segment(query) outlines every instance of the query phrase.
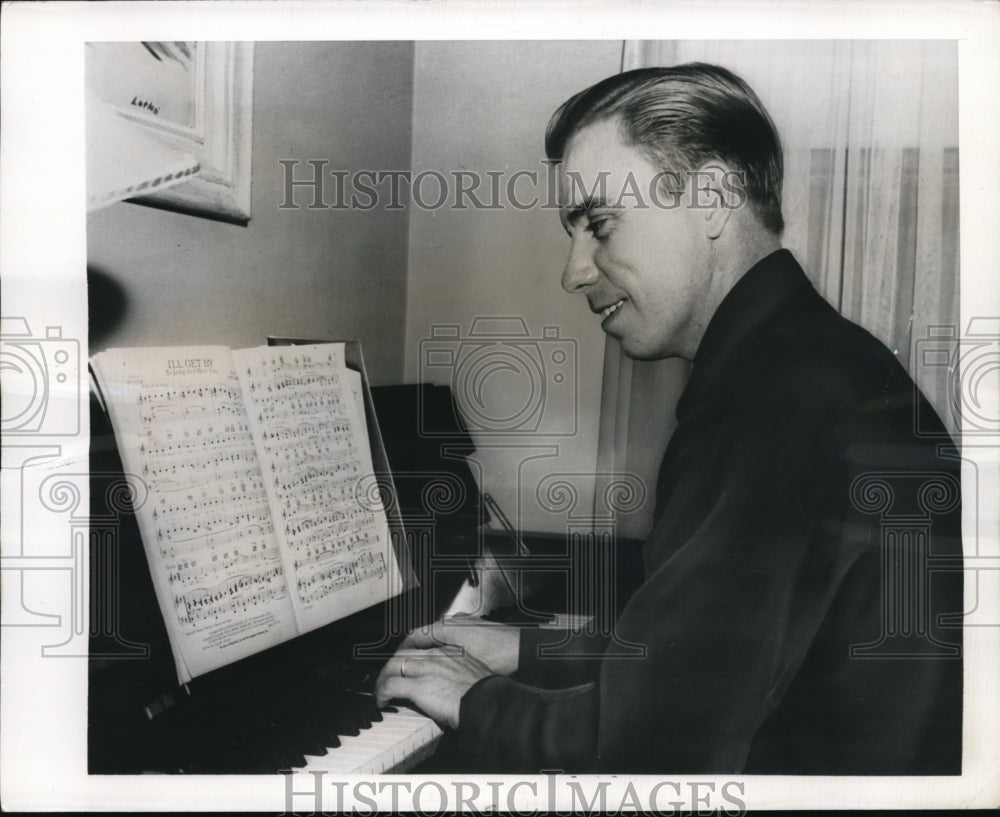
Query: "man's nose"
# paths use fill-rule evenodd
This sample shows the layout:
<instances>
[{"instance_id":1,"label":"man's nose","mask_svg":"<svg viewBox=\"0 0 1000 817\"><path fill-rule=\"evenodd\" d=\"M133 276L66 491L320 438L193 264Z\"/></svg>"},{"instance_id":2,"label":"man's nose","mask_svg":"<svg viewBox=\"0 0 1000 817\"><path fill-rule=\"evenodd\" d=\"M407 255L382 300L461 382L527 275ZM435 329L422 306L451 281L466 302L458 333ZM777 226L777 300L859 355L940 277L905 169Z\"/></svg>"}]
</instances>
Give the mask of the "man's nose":
<instances>
[{"instance_id":1,"label":"man's nose","mask_svg":"<svg viewBox=\"0 0 1000 817\"><path fill-rule=\"evenodd\" d=\"M576 293L594 284L599 276L599 271L595 265L592 251L584 240L574 237L571 244L568 258L562 276L562 286L568 293Z\"/></svg>"}]
</instances>

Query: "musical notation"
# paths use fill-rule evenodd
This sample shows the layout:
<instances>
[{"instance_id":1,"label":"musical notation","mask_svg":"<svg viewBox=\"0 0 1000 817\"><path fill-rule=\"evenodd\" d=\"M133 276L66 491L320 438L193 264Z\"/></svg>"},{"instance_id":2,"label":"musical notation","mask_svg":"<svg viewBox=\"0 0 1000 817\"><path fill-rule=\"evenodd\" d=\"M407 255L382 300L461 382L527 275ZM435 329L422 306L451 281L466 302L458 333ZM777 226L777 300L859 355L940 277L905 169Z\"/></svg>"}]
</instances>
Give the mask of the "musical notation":
<instances>
[{"instance_id":1,"label":"musical notation","mask_svg":"<svg viewBox=\"0 0 1000 817\"><path fill-rule=\"evenodd\" d=\"M175 483L197 484L201 475L207 473L216 479L223 475L234 476L246 473L250 463L256 464L257 458L254 452L224 450L197 456L186 460L176 456L161 456L151 453L150 461L143 467L143 477L147 480L163 479Z\"/></svg>"},{"instance_id":2,"label":"musical notation","mask_svg":"<svg viewBox=\"0 0 1000 817\"><path fill-rule=\"evenodd\" d=\"M207 383L204 377L173 375L188 382L171 383L147 382L139 388L136 399L139 419L139 451L142 458L142 475L149 488L153 533L171 593L178 625L185 631L245 607L287 602L288 590L265 487L236 372Z\"/></svg>"},{"instance_id":3,"label":"musical notation","mask_svg":"<svg viewBox=\"0 0 1000 817\"><path fill-rule=\"evenodd\" d=\"M258 508L244 513L228 513L221 510L214 515L197 517L175 524L157 527L157 542L178 543L191 542L197 540L211 540L211 545L233 540L237 541L250 537L258 536L262 532L270 532L272 528L271 516L266 508Z\"/></svg>"},{"instance_id":4,"label":"musical notation","mask_svg":"<svg viewBox=\"0 0 1000 817\"><path fill-rule=\"evenodd\" d=\"M302 568L314 564L318 565L335 558L345 552L350 553L355 550L369 547L372 542L370 532L364 531L358 531L352 534L343 535L335 546L327 537L316 537L316 543L303 547L301 555L304 557L301 561L297 559L293 561L293 566L297 573Z\"/></svg>"},{"instance_id":5,"label":"musical notation","mask_svg":"<svg viewBox=\"0 0 1000 817\"><path fill-rule=\"evenodd\" d=\"M238 350L210 346L109 350L94 357L94 370L105 394L126 469L143 478L147 499L136 511L158 598L175 655L180 682L350 614L396 593L401 571L390 546L385 511L360 489L373 474L359 374L345 366L343 344Z\"/></svg>"},{"instance_id":6,"label":"musical notation","mask_svg":"<svg viewBox=\"0 0 1000 817\"><path fill-rule=\"evenodd\" d=\"M269 569L274 567L281 568L280 561L263 559L261 552L251 549L246 553L240 553L235 549L232 554L225 552L220 560L202 565L196 557L177 559L173 570L168 573L168 579L175 584L182 583L189 586L200 585L206 583L221 570L227 573L235 569L243 573L247 568L258 567Z\"/></svg>"},{"instance_id":7,"label":"musical notation","mask_svg":"<svg viewBox=\"0 0 1000 817\"><path fill-rule=\"evenodd\" d=\"M158 384L142 390L137 399L141 421L146 424L156 421L179 419L230 416L238 419L242 414L242 398L238 386L220 384L209 386L187 387L166 386Z\"/></svg>"},{"instance_id":8,"label":"musical notation","mask_svg":"<svg viewBox=\"0 0 1000 817\"><path fill-rule=\"evenodd\" d=\"M381 579L386 576L386 565L383 553L370 551L362 554L351 560L337 563L326 567L317 564L313 565L314 569L307 572L301 570L296 581L296 587L301 603L306 606L313 604L331 594L367 581Z\"/></svg>"},{"instance_id":9,"label":"musical notation","mask_svg":"<svg viewBox=\"0 0 1000 817\"><path fill-rule=\"evenodd\" d=\"M282 567L278 565L263 571L237 576L208 587L200 586L174 595L173 602L181 625L195 625L209 619L216 619L279 599L283 599L288 595Z\"/></svg>"},{"instance_id":10,"label":"musical notation","mask_svg":"<svg viewBox=\"0 0 1000 817\"><path fill-rule=\"evenodd\" d=\"M333 349L292 347L238 351L235 356L246 396L248 417L258 442L261 466L268 489L281 513L276 532L288 551L298 602L304 610L321 604L327 598L366 579L369 561L378 558L384 576L384 516L379 517L372 508L361 506L357 496L359 480L371 472L363 426L341 361Z\"/></svg>"}]
</instances>

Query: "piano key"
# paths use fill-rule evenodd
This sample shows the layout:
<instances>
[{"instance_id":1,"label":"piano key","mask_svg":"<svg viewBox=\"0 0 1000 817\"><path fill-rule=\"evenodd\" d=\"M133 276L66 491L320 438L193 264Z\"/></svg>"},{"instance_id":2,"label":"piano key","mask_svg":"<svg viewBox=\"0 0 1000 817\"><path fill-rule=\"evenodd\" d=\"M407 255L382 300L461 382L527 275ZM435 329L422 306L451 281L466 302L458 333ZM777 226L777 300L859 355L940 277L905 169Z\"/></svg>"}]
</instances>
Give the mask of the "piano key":
<instances>
[{"instance_id":1,"label":"piano key","mask_svg":"<svg viewBox=\"0 0 1000 817\"><path fill-rule=\"evenodd\" d=\"M361 728L354 720L342 717L339 717L331 720L330 727L335 730L337 734L343 737L356 736L360 734Z\"/></svg>"},{"instance_id":2,"label":"piano key","mask_svg":"<svg viewBox=\"0 0 1000 817\"><path fill-rule=\"evenodd\" d=\"M322 770L339 774L375 774L408 770L431 754L443 731L429 718L409 708L399 706L393 711L383 711L381 721L362 731L356 736L342 736L340 748L329 748L325 755L306 755L304 764L293 766L298 771Z\"/></svg>"}]
</instances>

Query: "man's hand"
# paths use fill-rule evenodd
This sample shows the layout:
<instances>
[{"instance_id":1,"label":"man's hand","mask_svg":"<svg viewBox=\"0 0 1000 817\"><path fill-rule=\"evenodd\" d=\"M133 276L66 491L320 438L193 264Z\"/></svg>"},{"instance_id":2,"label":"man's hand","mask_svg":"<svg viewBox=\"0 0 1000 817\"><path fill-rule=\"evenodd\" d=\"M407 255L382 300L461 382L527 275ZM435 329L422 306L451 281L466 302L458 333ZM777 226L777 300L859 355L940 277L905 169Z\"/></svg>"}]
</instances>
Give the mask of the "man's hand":
<instances>
[{"instance_id":1,"label":"man's hand","mask_svg":"<svg viewBox=\"0 0 1000 817\"><path fill-rule=\"evenodd\" d=\"M508 675L518 670L520 642L520 628L485 621L475 616L457 615L444 618L429 626L412 631L402 643L400 649L424 649L447 646L460 647L490 668L494 674Z\"/></svg>"},{"instance_id":2,"label":"man's hand","mask_svg":"<svg viewBox=\"0 0 1000 817\"><path fill-rule=\"evenodd\" d=\"M509 674L517 670L520 641L519 628L484 621L472 616L458 615L445 618L429 626L411 632L390 661L385 665L376 682L376 701L380 706L395 698L409 700L440 724L455 729L458 725L461 698L469 688L482 678L497 674Z\"/></svg>"},{"instance_id":3,"label":"man's hand","mask_svg":"<svg viewBox=\"0 0 1000 817\"><path fill-rule=\"evenodd\" d=\"M393 699L405 699L411 702L440 725L454 729L458 728L461 697L478 681L497 673L459 647L447 646L427 649L400 649L385 665L376 682L375 693L377 705L383 706Z\"/></svg>"}]
</instances>

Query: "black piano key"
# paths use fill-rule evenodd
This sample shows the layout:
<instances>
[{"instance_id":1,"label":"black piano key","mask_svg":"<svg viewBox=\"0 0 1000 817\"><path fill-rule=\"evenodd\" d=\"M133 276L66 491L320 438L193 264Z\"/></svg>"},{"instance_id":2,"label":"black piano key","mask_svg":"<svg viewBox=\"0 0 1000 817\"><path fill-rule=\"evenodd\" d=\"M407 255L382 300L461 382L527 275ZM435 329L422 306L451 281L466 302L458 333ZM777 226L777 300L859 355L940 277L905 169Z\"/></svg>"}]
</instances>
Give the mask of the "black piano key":
<instances>
[{"instance_id":1,"label":"black piano key","mask_svg":"<svg viewBox=\"0 0 1000 817\"><path fill-rule=\"evenodd\" d=\"M336 730L337 734L343 736L350 736L355 737L360 735L361 729L352 721L337 719L330 724Z\"/></svg>"},{"instance_id":2,"label":"black piano key","mask_svg":"<svg viewBox=\"0 0 1000 817\"><path fill-rule=\"evenodd\" d=\"M369 709L360 707L351 713L355 721L361 729L367 729L371 728L372 722Z\"/></svg>"},{"instance_id":3,"label":"black piano key","mask_svg":"<svg viewBox=\"0 0 1000 817\"><path fill-rule=\"evenodd\" d=\"M272 767L272 768L299 767L306 765L306 760L303 753L291 753L284 757L278 765Z\"/></svg>"},{"instance_id":4,"label":"black piano key","mask_svg":"<svg viewBox=\"0 0 1000 817\"><path fill-rule=\"evenodd\" d=\"M327 748L329 744L318 735L310 735L297 743L297 748L304 754L319 756L327 755Z\"/></svg>"},{"instance_id":5,"label":"black piano key","mask_svg":"<svg viewBox=\"0 0 1000 817\"><path fill-rule=\"evenodd\" d=\"M327 749L339 748L341 744L340 737L333 731L324 729L321 734L321 738L322 742Z\"/></svg>"}]
</instances>

